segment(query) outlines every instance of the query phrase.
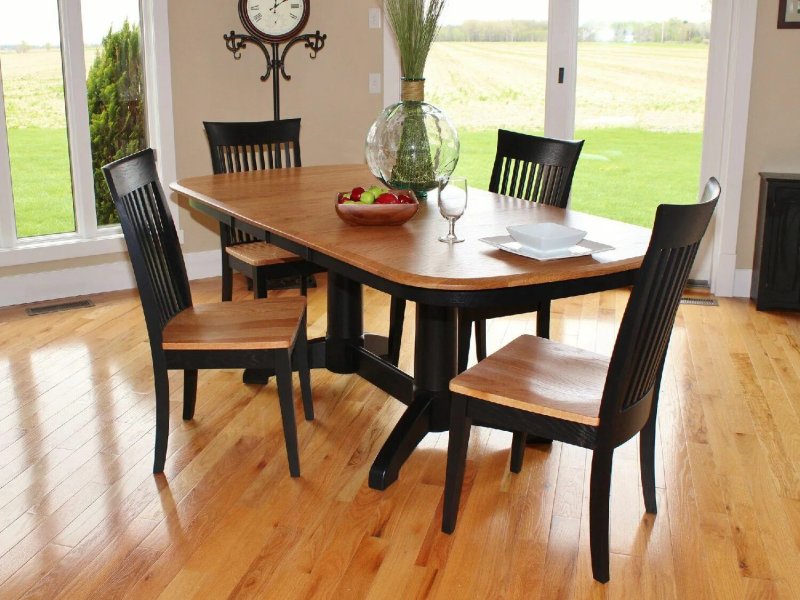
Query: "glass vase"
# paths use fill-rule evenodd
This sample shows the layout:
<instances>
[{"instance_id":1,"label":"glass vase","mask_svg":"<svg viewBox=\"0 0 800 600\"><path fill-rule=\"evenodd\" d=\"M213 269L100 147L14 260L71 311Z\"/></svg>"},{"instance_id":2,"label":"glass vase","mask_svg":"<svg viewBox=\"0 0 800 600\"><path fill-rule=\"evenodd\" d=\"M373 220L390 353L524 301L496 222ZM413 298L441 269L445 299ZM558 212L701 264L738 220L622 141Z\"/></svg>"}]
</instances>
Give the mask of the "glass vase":
<instances>
[{"instance_id":1,"label":"glass vase","mask_svg":"<svg viewBox=\"0 0 800 600\"><path fill-rule=\"evenodd\" d=\"M396 189L412 189L420 200L426 198L428 191L437 188L439 180L448 178L456 168L459 155L459 144L457 132L445 114L440 110L424 101L424 79L411 79L403 78L401 82L401 101L386 108L371 126L365 142L365 152L367 163L372 173L388 187Z\"/></svg>"}]
</instances>

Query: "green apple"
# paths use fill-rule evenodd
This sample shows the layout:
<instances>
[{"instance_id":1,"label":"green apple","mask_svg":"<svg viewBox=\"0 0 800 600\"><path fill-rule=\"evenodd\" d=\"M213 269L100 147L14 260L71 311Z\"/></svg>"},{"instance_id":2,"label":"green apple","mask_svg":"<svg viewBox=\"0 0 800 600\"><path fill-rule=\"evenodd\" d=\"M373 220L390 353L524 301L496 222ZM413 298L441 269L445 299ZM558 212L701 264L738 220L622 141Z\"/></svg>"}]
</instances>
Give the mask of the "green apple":
<instances>
[{"instance_id":1,"label":"green apple","mask_svg":"<svg viewBox=\"0 0 800 600\"><path fill-rule=\"evenodd\" d=\"M360 198L360 203L367 204L373 204L377 196L371 189L363 192Z\"/></svg>"},{"instance_id":2,"label":"green apple","mask_svg":"<svg viewBox=\"0 0 800 600\"><path fill-rule=\"evenodd\" d=\"M376 198L386 191L384 188L377 186L373 186L366 190L372 194L374 198Z\"/></svg>"}]
</instances>

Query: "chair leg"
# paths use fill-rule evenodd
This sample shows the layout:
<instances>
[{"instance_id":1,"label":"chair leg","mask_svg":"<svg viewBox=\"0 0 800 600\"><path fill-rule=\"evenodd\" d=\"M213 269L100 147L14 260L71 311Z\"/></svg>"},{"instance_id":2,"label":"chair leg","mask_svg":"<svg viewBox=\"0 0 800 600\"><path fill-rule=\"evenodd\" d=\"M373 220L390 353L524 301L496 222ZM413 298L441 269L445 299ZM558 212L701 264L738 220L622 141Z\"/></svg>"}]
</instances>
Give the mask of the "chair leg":
<instances>
[{"instance_id":1,"label":"chair leg","mask_svg":"<svg viewBox=\"0 0 800 600\"><path fill-rule=\"evenodd\" d=\"M392 365L398 366L401 344L406 304L406 300L392 296L391 299L388 344L388 360Z\"/></svg>"},{"instance_id":2,"label":"chair leg","mask_svg":"<svg viewBox=\"0 0 800 600\"><path fill-rule=\"evenodd\" d=\"M183 420L190 420L194 417L197 392L198 372L197 370L184 370L184 391L183 414Z\"/></svg>"},{"instance_id":3,"label":"chair leg","mask_svg":"<svg viewBox=\"0 0 800 600\"><path fill-rule=\"evenodd\" d=\"M293 360L298 372L300 382L302 399L305 419L309 421L314 420L314 412L310 380L307 337L306 326L306 314L304 314L301 321L294 350L294 355Z\"/></svg>"},{"instance_id":4,"label":"chair leg","mask_svg":"<svg viewBox=\"0 0 800 600\"><path fill-rule=\"evenodd\" d=\"M655 445L657 425L657 411L661 380L665 361L662 361L654 384L651 413L647 422L639 434L640 456L640 470L646 513L657 514L657 508L655 478Z\"/></svg>"},{"instance_id":5,"label":"chair leg","mask_svg":"<svg viewBox=\"0 0 800 600\"><path fill-rule=\"evenodd\" d=\"M280 351L276 353L275 367L284 435L290 473L292 477L299 477L300 471L296 424L294 412L294 404L292 382L292 371L290 353Z\"/></svg>"},{"instance_id":6,"label":"chair leg","mask_svg":"<svg viewBox=\"0 0 800 600\"><path fill-rule=\"evenodd\" d=\"M452 401L445 485L442 525L442 531L446 533L452 533L455 528L463 484L464 474L471 427L471 420L467 415L467 398L454 393Z\"/></svg>"},{"instance_id":7,"label":"chair leg","mask_svg":"<svg viewBox=\"0 0 800 600\"><path fill-rule=\"evenodd\" d=\"M595 580L604 583L609 581L609 508L613 452L613 450L595 450L593 454L590 483L590 546L593 576Z\"/></svg>"},{"instance_id":8,"label":"chair leg","mask_svg":"<svg viewBox=\"0 0 800 600\"><path fill-rule=\"evenodd\" d=\"M267 298L268 294L267 287L267 280L263 269L256 268L254 272L253 283L254 298L257 299Z\"/></svg>"},{"instance_id":9,"label":"chair leg","mask_svg":"<svg viewBox=\"0 0 800 600\"><path fill-rule=\"evenodd\" d=\"M523 432L513 432L510 467L511 472L516 473L520 473L523 465L524 453L527 437L527 435Z\"/></svg>"},{"instance_id":10,"label":"chair leg","mask_svg":"<svg viewBox=\"0 0 800 600\"><path fill-rule=\"evenodd\" d=\"M300 292L302 296L307 296L308 280L308 276L304 274L300 276Z\"/></svg>"},{"instance_id":11,"label":"chair leg","mask_svg":"<svg viewBox=\"0 0 800 600\"><path fill-rule=\"evenodd\" d=\"M232 300L232 278L233 272L230 264L230 260L225 248L230 244L230 228L220 222L221 261L222 265L222 285L221 296L223 302Z\"/></svg>"},{"instance_id":12,"label":"chair leg","mask_svg":"<svg viewBox=\"0 0 800 600\"><path fill-rule=\"evenodd\" d=\"M469 359L470 344L472 332L472 321L465 318L460 310L458 314L457 353L457 363L458 373L465 371L468 365Z\"/></svg>"},{"instance_id":13,"label":"chair leg","mask_svg":"<svg viewBox=\"0 0 800 600\"><path fill-rule=\"evenodd\" d=\"M549 339L550 334L551 300L545 300L540 303L537 309L536 320L536 336Z\"/></svg>"},{"instance_id":14,"label":"chair leg","mask_svg":"<svg viewBox=\"0 0 800 600\"><path fill-rule=\"evenodd\" d=\"M167 370L163 365L154 364L154 378L156 402L156 418L155 441L154 462L153 473L162 473L164 469L167 451L169 428L169 413L170 409L169 400L169 382Z\"/></svg>"},{"instance_id":15,"label":"chair leg","mask_svg":"<svg viewBox=\"0 0 800 600\"><path fill-rule=\"evenodd\" d=\"M485 359L487 355L487 344L486 346L487 331L486 320L477 320L475 324L476 352L477 360L480 361Z\"/></svg>"}]
</instances>

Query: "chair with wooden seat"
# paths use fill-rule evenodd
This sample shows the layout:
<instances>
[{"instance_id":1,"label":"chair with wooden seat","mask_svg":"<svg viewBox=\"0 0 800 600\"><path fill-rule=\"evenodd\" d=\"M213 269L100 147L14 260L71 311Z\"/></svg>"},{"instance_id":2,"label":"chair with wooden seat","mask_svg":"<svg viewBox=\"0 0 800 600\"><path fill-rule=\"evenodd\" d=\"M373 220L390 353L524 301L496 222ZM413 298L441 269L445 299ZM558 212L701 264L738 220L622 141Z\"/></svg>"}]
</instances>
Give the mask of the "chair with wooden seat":
<instances>
[{"instance_id":1,"label":"chair with wooden seat","mask_svg":"<svg viewBox=\"0 0 800 600\"><path fill-rule=\"evenodd\" d=\"M300 146L300 118L272 121L248 122L204 122L211 154L212 168L215 174L302 166ZM232 274L234 270L243 274L251 280L255 298L267 298L268 282L287 277L299 277L301 294L306 296L307 276L323 270L292 253L267 242L257 240L247 233L220 222L220 234L222 265L222 301L229 301L232 296Z\"/></svg>"},{"instance_id":2,"label":"chair with wooden seat","mask_svg":"<svg viewBox=\"0 0 800 600\"><path fill-rule=\"evenodd\" d=\"M214 174L287 167L302 167L299 139L301 119L296 118L274 121L252 122L204 122L211 154ZM252 280L255 298L267 297L268 281L289 276L300 275L301 294L306 295L307 276L325 270L291 253L266 242L256 240L246 233L220 222L220 235L222 254L222 301L230 300L232 296L232 270L239 271ZM404 316L405 301L392 297L389 321L388 360L394 364L398 364Z\"/></svg>"},{"instance_id":3,"label":"chair with wooden seat","mask_svg":"<svg viewBox=\"0 0 800 600\"><path fill-rule=\"evenodd\" d=\"M547 138L499 129L496 154L489 185L490 192L511 196L542 204L566 208L569 198L573 177L584 141L569 141ZM472 324L474 323L477 359L481 360L486 357L486 319L532 312L537 312L537 336L549 338L550 312L550 300L543 300L535 305L493 307L489 309L459 309L459 345L458 356L459 372L467 368L470 347Z\"/></svg>"},{"instance_id":4,"label":"chair with wooden seat","mask_svg":"<svg viewBox=\"0 0 800 600\"><path fill-rule=\"evenodd\" d=\"M483 425L513 431L511 472L519 472L522 466L526 433L593 449L590 484L590 544L594 579L605 583L609 578L609 497L613 450L639 432L641 476L646 512L656 514L654 467L656 420L660 378L679 301L697 251L721 192L714 178L707 185L706 202L686 206L662 205L658 208L651 240L627 305L611 358L525 334L453 379L449 388L453 392L442 529L450 534L455 529L472 420Z\"/></svg>"},{"instance_id":5,"label":"chair with wooden seat","mask_svg":"<svg viewBox=\"0 0 800 600\"><path fill-rule=\"evenodd\" d=\"M149 337L153 364L156 399L156 431L154 473L163 472L166 458L170 408L168 369L182 369L184 374L183 420L192 420L195 411L198 370L210 368L274 368L276 375L285 441L291 476L300 476L292 382L293 364L298 370L306 420L313 420L306 333L306 300L302 296L194 306L182 254L174 224L157 175L153 151L148 149L104 166L103 170L119 215L140 295Z\"/></svg>"}]
</instances>

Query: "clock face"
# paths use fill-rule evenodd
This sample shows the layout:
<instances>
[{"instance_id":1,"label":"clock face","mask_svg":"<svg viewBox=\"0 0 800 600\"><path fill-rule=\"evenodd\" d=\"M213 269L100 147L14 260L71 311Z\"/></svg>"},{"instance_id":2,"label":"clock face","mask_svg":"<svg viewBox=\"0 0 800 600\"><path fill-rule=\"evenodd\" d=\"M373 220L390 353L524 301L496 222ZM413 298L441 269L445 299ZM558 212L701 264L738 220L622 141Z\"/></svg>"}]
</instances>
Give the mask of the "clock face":
<instances>
[{"instance_id":1,"label":"clock face","mask_svg":"<svg viewBox=\"0 0 800 600\"><path fill-rule=\"evenodd\" d=\"M239 9L240 17L246 29L256 37L272 42L283 41L295 36L304 28L309 16L309 0L239 0Z\"/></svg>"}]
</instances>

